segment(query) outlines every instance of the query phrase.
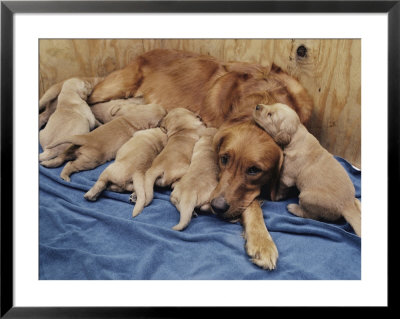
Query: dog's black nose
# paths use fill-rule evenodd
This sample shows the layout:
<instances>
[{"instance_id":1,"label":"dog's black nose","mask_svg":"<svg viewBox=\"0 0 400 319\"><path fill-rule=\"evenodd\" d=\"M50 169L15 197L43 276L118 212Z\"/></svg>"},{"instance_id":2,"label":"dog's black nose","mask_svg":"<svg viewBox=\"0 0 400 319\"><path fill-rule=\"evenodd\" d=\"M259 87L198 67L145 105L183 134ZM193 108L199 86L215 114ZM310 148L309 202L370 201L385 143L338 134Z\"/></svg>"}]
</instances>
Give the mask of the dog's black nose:
<instances>
[{"instance_id":1,"label":"dog's black nose","mask_svg":"<svg viewBox=\"0 0 400 319\"><path fill-rule=\"evenodd\" d=\"M256 110L260 110L261 109L261 105L257 105L256 108Z\"/></svg>"},{"instance_id":2,"label":"dog's black nose","mask_svg":"<svg viewBox=\"0 0 400 319\"><path fill-rule=\"evenodd\" d=\"M224 213L228 210L230 206L222 196L212 199L211 204L212 209L216 214L220 215Z\"/></svg>"}]
</instances>

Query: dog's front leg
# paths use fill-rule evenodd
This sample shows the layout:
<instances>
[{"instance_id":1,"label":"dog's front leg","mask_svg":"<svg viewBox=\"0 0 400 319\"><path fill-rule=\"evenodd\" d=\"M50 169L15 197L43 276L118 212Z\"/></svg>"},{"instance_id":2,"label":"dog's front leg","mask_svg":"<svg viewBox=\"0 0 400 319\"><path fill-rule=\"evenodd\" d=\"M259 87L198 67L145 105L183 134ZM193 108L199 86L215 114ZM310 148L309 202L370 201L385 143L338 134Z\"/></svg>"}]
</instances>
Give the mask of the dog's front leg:
<instances>
[{"instance_id":1,"label":"dog's front leg","mask_svg":"<svg viewBox=\"0 0 400 319\"><path fill-rule=\"evenodd\" d=\"M241 219L244 229L244 237L246 241L245 247L248 254L252 259L252 262L262 268L271 270L275 269L278 256L278 251L274 242L268 231L264 221L263 214L258 200L254 200L250 205L243 213Z\"/></svg>"}]
</instances>

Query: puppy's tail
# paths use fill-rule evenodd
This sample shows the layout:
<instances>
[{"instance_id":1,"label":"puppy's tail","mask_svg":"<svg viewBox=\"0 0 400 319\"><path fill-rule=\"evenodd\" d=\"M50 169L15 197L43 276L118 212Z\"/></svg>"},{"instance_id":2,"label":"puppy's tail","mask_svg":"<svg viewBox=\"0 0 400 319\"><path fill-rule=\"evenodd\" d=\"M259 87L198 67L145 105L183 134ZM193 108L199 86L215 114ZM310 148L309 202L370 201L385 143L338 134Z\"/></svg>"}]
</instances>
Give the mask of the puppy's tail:
<instances>
[{"instance_id":1,"label":"puppy's tail","mask_svg":"<svg viewBox=\"0 0 400 319\"><path fill-rule=\"evenodd\" d=\"M46 147L50 149L62 144L69 143L76 145L84 145L87 141L86 137L83 135L72 135L74 136L69 136L63 139L61 139L53 143Z\"/></svg>"},{"instance_id":2,"label":"puppy's tail","mask_svg":"<svg viewBox=\"0 0 400 319\"><path fill-rule=\"evenodd\" d=\"M360 201L356 198L354 200L354 204L343 211L343 216L347 222L351 225L355 232L360 238L361 236L361 205Z\"/></svg>"},{"instance_id":3,"label":"puppy's tail","mask_svg":"<svg viewBox=\"0 0 400 319\"><path fill-rule=\"evenodd\" d=\"M138 215L143 209L145 205L146 200L145 187L145 177L143 173L138 172L133 174L133 188L136 194L136 202L132 213L132 217L134 217Z\"/></svg>"},{"instance_id":4,"label":"puppy's tail","mask_svg":"<svg viewBox=\"0 0 400 319\"><path fill-rule=\"evenodd\" d=\"M152 200L154 195L153 194L153 189L156 179L162 175L163 171L161 168L157 167L154 168L152 167L146 172L145 177L145 199L146 197L145 206L147 206Z\"/></svg>"},{"instance_id":5,"label":"puppy's tail","mask_svg":"<svg viewBox=\"0 0 400 319\"><path fill-rule=\"evenodd\" d=\"M190 222L195 208L196 202L196 196L191 196L194 195L187 192L185 192L179 204L180 212L180 220L178 224L171 228L178 231L180 231L186 228Z\"/></svg>"}]
</instances>

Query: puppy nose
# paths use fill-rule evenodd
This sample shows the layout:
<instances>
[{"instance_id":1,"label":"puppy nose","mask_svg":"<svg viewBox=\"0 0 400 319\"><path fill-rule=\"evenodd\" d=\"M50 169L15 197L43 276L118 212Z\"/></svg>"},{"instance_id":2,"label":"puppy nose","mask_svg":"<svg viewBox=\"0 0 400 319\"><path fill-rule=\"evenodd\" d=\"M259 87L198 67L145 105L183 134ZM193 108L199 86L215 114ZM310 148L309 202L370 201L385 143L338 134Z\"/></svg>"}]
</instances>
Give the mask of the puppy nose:
<instances>
[{"instance_id":1,"label":"puppy nose","mask_svg":"<svg viewBox=\"0 0 400 319\"><path fill-rule=\"evenodd\" d=\"M219 215L224 213L229 209L230 205L228 205L228 204L222 196L216 198L211 201L211 206L214 212Z\"/></svg>"},{"instance_id":2,"label":"puppy nose","mask_svg":"<svg viewBox=\"0 0 400 319\"><path fill-rule=\"evenodd\" d=\"M257 110L261 110L261 105L257 105L255 109Z\"/></svg>"}]
</instances>

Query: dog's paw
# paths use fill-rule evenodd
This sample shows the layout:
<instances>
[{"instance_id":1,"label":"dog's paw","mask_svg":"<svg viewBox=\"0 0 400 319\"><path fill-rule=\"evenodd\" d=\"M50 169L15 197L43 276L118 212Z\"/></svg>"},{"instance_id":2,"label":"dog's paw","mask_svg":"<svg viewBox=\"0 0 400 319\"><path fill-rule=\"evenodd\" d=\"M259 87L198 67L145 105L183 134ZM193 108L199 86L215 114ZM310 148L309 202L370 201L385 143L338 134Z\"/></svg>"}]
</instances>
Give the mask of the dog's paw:
<instances>
[{"instance_id":1,"label":"dog's paw","mask_svg":"<svg viewBox=\"0 0 400 319\"><path fill-rule=\"evenodd\" d=\"M265 236L261 236L264 238L256 237L256 240L249 238L246 242L246 250L248 255L252 258L252 262L258 266L264 269L272 270L276 268L276 265L279 254L276 246L272 239Z\"/></svg>"},{"instance_id":2,"label":"dog's paw","mask_svg":"<svg viewBox=\"0 0 400 319\"><path fill-rule=\"evenodd\" d=\"M137 196L135 192L134 192L130 195L129 200L131 203L136 203L137 199Z\"/></svg>"}]
</instances>

